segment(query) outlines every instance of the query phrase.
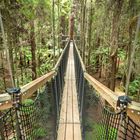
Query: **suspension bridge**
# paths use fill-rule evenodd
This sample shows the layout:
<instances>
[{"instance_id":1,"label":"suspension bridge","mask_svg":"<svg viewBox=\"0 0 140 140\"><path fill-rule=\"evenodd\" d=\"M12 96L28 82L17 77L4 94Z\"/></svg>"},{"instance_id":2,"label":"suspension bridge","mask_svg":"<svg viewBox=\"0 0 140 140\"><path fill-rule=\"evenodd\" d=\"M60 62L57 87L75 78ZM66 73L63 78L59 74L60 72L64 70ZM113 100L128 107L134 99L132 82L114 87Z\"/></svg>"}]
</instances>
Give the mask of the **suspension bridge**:
<instances>
[{"instance_id":1,"label":"suspension bridge","mask_svg":"<svg viewBox=\"0 0 140 140\"><path fill-rule=\"evenodd\" d=\"M95 136L93 140L140 140L140 104L135 102L131 102L127 96L118 96L112 91L88 74L81 58L80 53L76 44L76 41L72 40L69 40L66 45L57 63L52 71L42 76L20 88L22 89L16 88L8 89L7 93L0 95L0 108L1 112L0 121L0 140L48 140L47 136L38 136L39 131L38 130L39 127L46 129L48 123L45 117L47 113L45 98L47 94L51 93L54 96L52 104L54 104L55 116L55 129L51 131L54 132L53 140L85 140L85 117L86 119L85 109L86 95L90 93L94 95L92 100L96 103L93 108L95 109L95 123L95 131L93 132ZM33 102L27 105L24 104L24 100L31 98L35 99ZM43 87L45 87L43 91L38 90ZM33 98L35 91L37 96Z\"/></svg>"}]
</instances>

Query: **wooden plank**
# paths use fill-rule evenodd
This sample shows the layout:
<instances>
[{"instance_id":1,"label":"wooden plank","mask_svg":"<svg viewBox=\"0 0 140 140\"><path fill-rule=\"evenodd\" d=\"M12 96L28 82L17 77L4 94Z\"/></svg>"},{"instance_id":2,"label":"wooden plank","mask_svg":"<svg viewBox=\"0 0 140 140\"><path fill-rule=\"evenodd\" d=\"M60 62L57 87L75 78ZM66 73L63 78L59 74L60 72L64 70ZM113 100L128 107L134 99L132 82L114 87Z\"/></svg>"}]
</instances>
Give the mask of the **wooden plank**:
<instances>
[{"instance_id":1,"label":"wooden plank","mask_svg":"<svg viewBox=\"0 0 140 140\"><path fill-rule=\"evenodd\" d=\"M68 62L66 71L65 82L65 89L63 93L63 97L62 102L61 111L59 123L58 134L57 140L74 140L74 136L75 137L75 140L81 140L81 133L80 122L79 115L78 104L77 97L76 86L76 82L74 66L73 46L70 46L70 48L68 58ZM63 118L65 118L66 115L66 119L63 119L65 121L62 121L62 117ZM67 85L67 89L66 87ZM75 129L75 133L74 132ZM73 135L77 135L75 136Z\"/></svg>"},{"instance_id":2,"label":"wooden plank","mask_svg":"<svg viewBox=\"0 0 140 140\"><path fill-rule=\"evenodd\" d=\"M66 140L66 136L67 122L66 124L67 120L67 108L68 98L69 84L70 84L69 81L70 83L69 78L70 73L69 68L69 62L68 60L68 65L66 70L65 83L63 94L62 99L61 109L60 113L60 117L58 131L57 140Z\"/></svg>"},{"instance_id":3,"label":"wooden plank","mask_svg":"<svg viewBox=\"0 0 140 140\"><path fill-rule=\"evenodd\" d=\"M66 121L67 105L67 98L68 94L67 96L68 88L68 84L66 81L63 93L61 106L60 117L59 123L65 123Z\"/></svg>"},{"instance_id":4,"label":"wooden plank","mask_svg":"<svg viewBox=\"0 0 140 140\"><path fill-rule=\"evenodd\" d=\"M10 101L6 101L2 103L0 103L0 111L8 109L13 107L13 104L11 100Z\"/></svg>"},{"instance_id":5,"label":"wooden plank","mask_svg":"<svg viewBox=\"0 0 140 140\"><path fill-rule=\"evenodd\" d=\"M11 96L7 93L3 94L0 94L0 110L3 110L8 109L12 107L12 100Z\"/></svg>"},{"instance_id":6,"label":"wooden plank","mask_svg":"<svg viewBox=\"0 0 140 140\"><path fill-rule=\"evenodd\" d=\"M82 140L81 128L80 124L78 124L74 123L74 140Z\"/></svg>"},{"instance_id":7,"label":"wooden plank","mask_svg":"<svg viewBox=\"0 0 140 140\"><path fill-rule=\"evenodd\" d=\"M57 140L66 140L65 137L66 132L65 131L66 124L64 124L66 123L62 124L60 122L57 135Z\"/></svg>"},{"instance_id":8,"label":"wooden plank","mask_svg":"<svg viewBox=\"0 0 140 140\"><path fill-rule=\"evenodd\" d=\"M68 65L66 71L65 84L64 88L62 101L61 108L60 118L59 122L62 123L66 123L67 119L67 110L68 96L69 86L70 82L69 84L70 81L68 80L69 78L70 73L69 69L70 65L69 66L69 62L68 60Z\"/></svg>"},{"instance_id":9,"label":"wooden plank","mask_svg":"<svg viewBox=\"0 0 140 140\"><path fill-rule=\"evenodd\" d=\"M74 140L73 137L74 139L73 132L73 124L68 124L67 122L66 127L66 133L65 140Z\"/></svg>"},{"instance_id":10,"label":"wooden plank","mask_svg":"<svg viewBox=\"0 0 140 140\"><path fill-rule=\"evenodd\" d=\"M85 77L88 81L97 91L101 96L103 98L115 109L116 109L117 101L119 96L116 95L115 92L114 92L105 86L94 78L87 73L84 74ZM127 110L128 117L129 116L134 120L132 121L139 122L140 124L140 103L132 101L132 103L128 105Z\"/></svg>"},{"instance_id":11,"label":"wooden plank","mask_svg":"<svg viewBox=\"0 0 140 140\"><path fill-rule=\"evenodd\" d=\"M7 93L3 94L0 94L0 103L11 100L11 96Z\"/></svg>"},{"instance_id":12,"label":"wooden plank","mask_svg":"<svg viewBox=\"0 0 140 140\"><path fill-rule=\"evenodd\" d=\"M66 81L69 83L68 87L69 85L68 91L68 95L67 108L67 123L72 123L73 122L73 118L72 114L73 116L72 102L72 82L71 81L72 75L71 71L72 72L71 58L71 57L69 54L70 58L69 56L69 65L67 66L69 66L68 70L69 68L69 79ZM71 53L71 48L70 50L70 55Z\"/></svg>"},{"instance_id":13,"label":"wooden plank","mask_svg":"<svg viewBox=\"0 0 140 140\"><path fill-rule=\"evenodd\" d=\"M74 80L73 82L73 119L74 123L80 123L80 119L78 106L78 102L76 88L76 84Z\"/></svg>"}]
</instances>

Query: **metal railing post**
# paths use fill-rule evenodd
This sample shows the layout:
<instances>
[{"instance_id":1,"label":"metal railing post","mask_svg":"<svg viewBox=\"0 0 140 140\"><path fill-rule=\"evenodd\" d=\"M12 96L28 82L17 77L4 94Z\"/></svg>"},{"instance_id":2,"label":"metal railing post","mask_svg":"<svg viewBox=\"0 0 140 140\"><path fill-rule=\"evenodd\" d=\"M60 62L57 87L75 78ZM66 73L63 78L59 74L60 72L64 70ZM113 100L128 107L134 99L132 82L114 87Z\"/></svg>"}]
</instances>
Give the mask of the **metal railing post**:
<instances>
[{"instance_id":1,"label":"metal railing post","mask_svg":"<svg viewBox=\"0 0 140 140\"><path fill-rule=\"evenodd\" d=\"M17 140L25 140L24 137L23 130L21 122L19 108L20 108L19 103L21 102L20 89L21 88L11 88L7 89L7 92L12 96L13 100L13 109L15 110L15 114L16 126Z\"/></svg>"}]
</instances>

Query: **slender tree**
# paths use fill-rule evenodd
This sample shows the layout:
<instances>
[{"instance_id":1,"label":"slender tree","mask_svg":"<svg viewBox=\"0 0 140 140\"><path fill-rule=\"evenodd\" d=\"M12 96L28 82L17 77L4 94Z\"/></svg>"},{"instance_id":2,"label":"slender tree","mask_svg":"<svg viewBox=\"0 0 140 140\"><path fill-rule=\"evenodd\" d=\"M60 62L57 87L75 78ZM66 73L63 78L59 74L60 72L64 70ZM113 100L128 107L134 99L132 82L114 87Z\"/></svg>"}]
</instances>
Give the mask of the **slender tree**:
<instances>
[{"instance_id":1,"label":"slender tree","mask_svg":"<svg viewBox=\"0 0 140 140\"><path fill-rule=\"evenodd\" d=\"M32 61L32 80L35 80L37 78L36 65L36 47L35 36L35 32L34 21L33 19L30 23L31 30L30 35L30 41L31 47Z\"/></svg>"},{"instance_id":2,"label":"slender tree","mask_svg":"<svg viewBox=\"0 0 140 140\"><path fill-rule=\"evenodd\" d=\"M52 29L53 43L53 51L54 55L53 53L54 57L54 66L55 64L55 54L56 56L55 48L56 44L55 31L55 2L56 1L52 0Z\"/></svg>"},{"instance_id":3,"label":"slender tree","mask_svg":"<svg viewBox=\"0 0 140 140\"><path fill-rule=\"evenodd\" d=\"M128 95L128 92L130 80L132 69L134 61L136 47L137 47L138 38L140 27L140 13L139 15L137 25L135 36L135 38L132 50L130 60L131 61L127 64L129 64L128 68L129 66L128 71L126 82L126 86L125 91L126 95Z\"/></svg>"},{"instance_id":4,"label":"slender tree","mask_svg":"<svg viewBox=\"0 0 140 140\"><path fill-rule=\"evenodd\" d=\"M118 40L119 28L121 12L123 3L123 0L116 0L114 4L113 12L112 21L112 29L111 38L111 42L110 46L111 44L110 59L110 65L111 65L109 73L109 82L108 87L109 85L110 89L114 91L115 90L116 76L117 57L118 45Z\"/></svg>"},{"instance_id":5,"label":"slender tree","mask_svg":"<svg viewBox=\"0 0 140 140\"><path fill-rule=\"evenodd\" d=\"M10 87L14 87L14 83L12 73L10 60L9 55L9 50L7 45L6 40L4 29L2 18L1 11L0 12L0 27L2 32L3 46L4 49L3 54L3 59L4 73L5 84L6 88Z\"/></svg>"}]
</instances>

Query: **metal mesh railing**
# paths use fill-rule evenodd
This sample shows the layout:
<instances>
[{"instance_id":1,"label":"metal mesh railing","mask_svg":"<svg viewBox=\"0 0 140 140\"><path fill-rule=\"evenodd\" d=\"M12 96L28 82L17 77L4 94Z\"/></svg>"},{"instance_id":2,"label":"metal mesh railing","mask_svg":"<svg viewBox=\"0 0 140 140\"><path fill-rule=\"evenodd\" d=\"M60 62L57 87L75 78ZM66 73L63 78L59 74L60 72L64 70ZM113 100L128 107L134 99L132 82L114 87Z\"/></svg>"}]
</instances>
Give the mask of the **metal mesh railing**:
<instances>
[{"instance_id":1,"label":"metal mesh railing","mask_svg":"<svg viewBox=\"0 0 140 140\"><path fill-rule=\"evenodd\" d=\"M17 136L16 129L16 124L15 126L16 120L15 111L14 109L10 109L2 115L0 119L0 140L10 140L14 139L16 140Z\"/></svg>"},{"instance_id":2,"label":"metal mesh railing","mask_svg":"<svg viewBox=\"0 0 140 140\"><path fill-rule=\"evenodd\" d=\"M30 103L25 103L28 105L23 104L19 104L19 118L21 126L21 132L22 138L26 140L31 139L37 139L46 138L48 135L47 130L48 120L49 114L48 116L49 109L46 103L48 101L47 99L47 95L44 95L47 93L42 92L44 93L40 93L36 98L35 101L34 101Z\"/></svg>"},{"instance_id":3,"label":"metal mesh railing","mask_svg":"<svg viewBox=\"0 0 140 140\"><path fill-rule=\"evenodd\" d=\"M101 98L97 92L91 85L87 84L86 87L86 109L93 113L91 118L89 117L86 117L87 121L89 118L91 119L90 122L91 124L92 122L92 126L89 130L88 127L89 123L85 122L84 126L85 128L85 133L89 133L91 130L93 138L93 140L136 140L140 139L140 126L135 122L128 116L126 111L125 108L124 108L116 113L114 112L113 108L110 107L108 103ZM88 112L86 113L88 114ZM90 116L91 114L89 115Z\"/></svg>"},{"instance_id":4,"label":"metal mesh railing","mask_svg":"<svg viewBox=\"0 0 140 140\"><path fill-rule=\"evenodd\" d=\"M81 61L80 61L78 52L76 47L74 43L74 52L75 66L75 70L76 82L76 86L78 95L79 109L81 120L82 122L83 116L82 118L83 114L84 99L85 82L84 75L84 68L82 66Z\"/></svg>"},{"instance_id":5,"label":"metal mesh railing","mask_svg":"<svg viewBox=\"0 0 140 140\"><path fill-rule=\"evenodd\" d=\"M85 106L87 111L86 114L89 114L85 116L85 120L84 129L85 137L86 139L91 132L92 139L95 140L117 140L118 136L118 132L120 124L121 118L121 112L115 113L112 108L108 105L104 99L102 99L102 98L88 82L86 82L86 90L85 90L86 95L85 99L86 101Z\"/></svg>"},{"instance_id":6,"label":"metal mesh railing","mask_svg":"<svg viewBox=\"0 0 140 140\"><path fill-rule=\"evenodd\" d=\"M121 122L120 127L118 138L118 139L123 140L139 140L140 138L140 126L135 123L129 116L127 116L124 114L125 115L121 117L123 117Z\"/></svg>"},{"instance_id":7,"label":"metal mesh railing","mask_svg":"<svg viewBox=\"0 0 140 140\"><path fill-rule=\"evenodd\" d=\"M1 140L37 140L48 137L47 128L48 130L47 122L48 124L48 120L49 114L48 116L49 110L49 108L46 103L48 100L48 95L47 86L44 91L38 94L38 95L34 100L30 99L26 99L22 104L19 99L20 99L18 93L15 98L13 107L7 111L4 115L2 115L0 119L1 131Z\"/></svg>"},{"instance_id":8,"label":"metal mesh railing","mask_svg":"<svg viewBox=\"0 0 140 140\"><path fill-rule=\"evenodd\" d=\"M62 96L64 85L64 80L66 69L68 57L69 47L69 43L71 42L68 42L65 49L63 55L62 53L61 60L60 59L59 63L57 63L57 67L56 72L57 70L57 74L52 80L52 86L54 98L55 108L55 122L56 120L55 124L56 128L55 126L55 140L57 136L58 123L60 114L61 102Z\"/></svg>"}]
</instances>

